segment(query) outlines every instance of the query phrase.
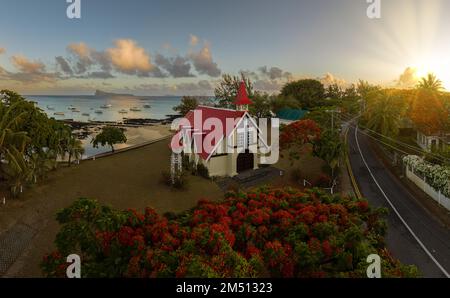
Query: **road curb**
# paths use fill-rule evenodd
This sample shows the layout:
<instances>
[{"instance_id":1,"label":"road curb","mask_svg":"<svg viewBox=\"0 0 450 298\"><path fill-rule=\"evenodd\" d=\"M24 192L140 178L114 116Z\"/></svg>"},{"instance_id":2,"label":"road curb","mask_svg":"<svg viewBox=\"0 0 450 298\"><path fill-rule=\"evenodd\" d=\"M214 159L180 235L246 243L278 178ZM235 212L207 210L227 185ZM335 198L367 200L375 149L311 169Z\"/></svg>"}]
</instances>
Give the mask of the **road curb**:
<instances>
[{"instance_id":1,"label":"road curb","mask_svg":"<svg viewBox=\"0 0 450 298\"><path fill-rule=\"evenodd\" d=\"M355 178L354 174L352 170L349 158L348 151L347 152L345 156L345 160L348 173L350 177L351 183L354 191L357 197L357 198L362 199L363 197L360 190ZM349 127L347 127L345 133L345 143L348 149L348 137Z\"/></svg>"}]
</instances>

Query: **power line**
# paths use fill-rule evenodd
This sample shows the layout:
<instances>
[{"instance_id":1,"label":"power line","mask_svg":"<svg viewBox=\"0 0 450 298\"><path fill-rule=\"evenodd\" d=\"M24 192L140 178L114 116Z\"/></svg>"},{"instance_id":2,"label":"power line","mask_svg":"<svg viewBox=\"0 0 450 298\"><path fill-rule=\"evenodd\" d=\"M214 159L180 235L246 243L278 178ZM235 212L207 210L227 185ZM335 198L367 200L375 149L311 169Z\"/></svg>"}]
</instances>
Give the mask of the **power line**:
<instances>
[{"instance_id":1,"label":"power line","mask_svg":"<svg viewBox=\"0 0 450 298\"><path fill-rule=\"evenodd\" d=\"M430 155L439 160L443 162L449 162L450 160L450 159L435 153L425 151L425 150L421 149L400 141L391 138L379 133L364 126L361 126L364 128L373 133L390 140L400 145L420 154L425 154ZM362 133L377 141L386 145L401 152L405 153L410 156L410 153L406 153L406 152L391 144L382 141L369 134L359 131ZM356 128L356 126L349 123L350 127ZM350 119L340 119L343 120L347 121Z\"/></svg>"},{"instance_id":2,"label":"power line","mask_svg":"<svg viewBox=\"0 0 450 298\"><path fill-rule=\"evenodd\" d=\"M430 155L442 160L442 159L448 162L450 159L446 157L436 153L430 152L427 151L416 147L406 143L400 141L395 139L393 139L378 132L368 128L367 126L361 125L360 126L369 131L380 136L390 140L399 144L403 145L403 146L420 153Z\"/></svg>"}]
</instances>

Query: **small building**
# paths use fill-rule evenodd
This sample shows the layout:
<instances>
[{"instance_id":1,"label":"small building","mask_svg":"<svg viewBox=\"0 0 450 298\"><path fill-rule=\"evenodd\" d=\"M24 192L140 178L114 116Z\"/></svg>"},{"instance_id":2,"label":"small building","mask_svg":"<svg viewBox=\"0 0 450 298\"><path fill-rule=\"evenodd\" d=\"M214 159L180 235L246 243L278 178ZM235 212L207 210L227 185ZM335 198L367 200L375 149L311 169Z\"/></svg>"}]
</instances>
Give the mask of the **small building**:
<instances>
[{"instance_id":1,"label":"small building","mask_svg":"<svg viewBox=\"0 0 450 298\"><path fill-rule=\"evenodd\" d=\"M184 118L188 121L180 126L181 139L183 151L182 154L189 156L189 160L197 164L201 163L208 169L210 176L234 176L242 172L257 169L260 163L261 157L259 150L261 143L267 148L269 147L265 141L260 142L261 132L256 121L248 112L248 106L252 103L247 94L245 85L242 81L235 102L236 109L229 109L206 106L200 106L195 109L190 111Z\"/></svg>"},{"instance_id":2,"label":"small building","mask_svg":"<svg viewBox=\"0 0 450 298\"><path fill-rule=\"evenodd\" d=\"M419 130L417 132L417 144L423 149L430 152L434 150L441 150L450 148L450 134L441 133L429 134L423 132Z\"/></svg>"}]
</instances>

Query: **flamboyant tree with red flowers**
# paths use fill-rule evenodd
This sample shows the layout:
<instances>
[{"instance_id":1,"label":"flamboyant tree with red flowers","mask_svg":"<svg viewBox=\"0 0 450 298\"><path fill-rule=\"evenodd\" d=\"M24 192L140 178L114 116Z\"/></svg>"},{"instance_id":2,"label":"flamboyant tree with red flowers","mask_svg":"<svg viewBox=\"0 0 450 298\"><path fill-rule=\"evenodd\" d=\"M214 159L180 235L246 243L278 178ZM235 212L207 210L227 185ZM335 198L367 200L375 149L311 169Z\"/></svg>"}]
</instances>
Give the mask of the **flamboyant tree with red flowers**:
<instances>
[{"instance_id":1,"label":"flamboyant tree with red flowers","mask_svg":"<svg viewBox=\"0 0 450 298\"><path fill-rule=\"evenodd\" d=\"M310 119L300 120L292 123L283 128L280 134L280 149L283 151L288 153L288 158L292 161L300 158L305 150L305 145L310 144L314 141L319 139L321 134L321 130L319 125L314 121Z\"/></svg>"},{"instance_id":2,"label":"flamboyant tree with red flowers","mask_svg":"<svg viewBox=\"0 0 450 298\"><path fill-rule=\"evenodd\" d=\"M413 276L417 274L415 267L404 266L390 256L385 248L383 238L386 227L380 217L382 210L373 210L366 201L348 197L332 196L315 189L302 192L290 189L263 189L245 193L231 193L221 202L200 201L195 208L180 214L159 215L152 209L146 209L143 214L132 210L120 211L100 205L95 201L82 198L56 216L62 227L56 238L56 251L44 257L42 269L47 276L64 276L68 265L65 259L68 254L77 253L82 257L82 277L366 277L366 257L375 252L382 257L382 276Z\"/></svg>"}]
</instances>

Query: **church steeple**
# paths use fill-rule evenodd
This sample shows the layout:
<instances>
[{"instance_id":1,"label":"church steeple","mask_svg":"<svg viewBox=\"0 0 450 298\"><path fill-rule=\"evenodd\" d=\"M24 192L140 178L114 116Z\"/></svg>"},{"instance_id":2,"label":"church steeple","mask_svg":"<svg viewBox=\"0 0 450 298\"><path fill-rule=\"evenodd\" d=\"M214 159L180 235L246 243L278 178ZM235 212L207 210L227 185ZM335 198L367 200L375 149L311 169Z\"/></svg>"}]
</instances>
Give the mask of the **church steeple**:
<instances>
[{"instance_id":1,"label":"church steeple","mask_svg":"<svg viewBox=\"0 0 450 298\"><path fill-rule=\"evenodd\" d=\"M248 96L245 83L243 80L240 84L236 98L235 102L236 108L236 110L243 111L248 111L248 105L252 103Z\"/></svg>"}]
</instances>

